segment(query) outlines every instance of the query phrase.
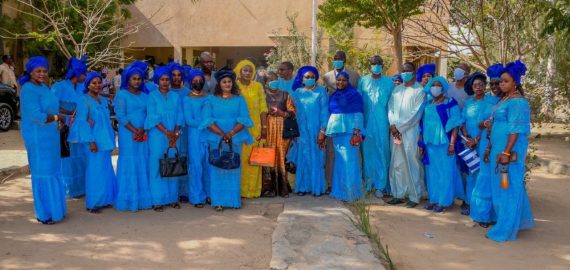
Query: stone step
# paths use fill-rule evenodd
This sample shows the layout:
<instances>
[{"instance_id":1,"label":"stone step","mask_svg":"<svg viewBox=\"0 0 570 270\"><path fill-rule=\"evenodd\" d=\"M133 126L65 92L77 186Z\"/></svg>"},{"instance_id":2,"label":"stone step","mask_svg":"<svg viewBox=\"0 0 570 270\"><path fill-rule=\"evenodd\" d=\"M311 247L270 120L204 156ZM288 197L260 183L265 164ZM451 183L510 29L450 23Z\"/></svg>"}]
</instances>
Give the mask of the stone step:
<instances>
[{"instance_id":1,"label":"stone step","mask_svg":"<svg viewBox=\"0 0 570 270\"><path fill-rule=\"evenodd\" d=\"M277 218L278 223L272 237L272 257L269 268L273 270L312 269L363 269L385 269L380 260L374 253L368 238L356 228L349 219L355 217L342 203L324 196L316 198L305 196L305 198L295 202L287 202L284 207L284 211Z\"/></svg>"}]
</instances>

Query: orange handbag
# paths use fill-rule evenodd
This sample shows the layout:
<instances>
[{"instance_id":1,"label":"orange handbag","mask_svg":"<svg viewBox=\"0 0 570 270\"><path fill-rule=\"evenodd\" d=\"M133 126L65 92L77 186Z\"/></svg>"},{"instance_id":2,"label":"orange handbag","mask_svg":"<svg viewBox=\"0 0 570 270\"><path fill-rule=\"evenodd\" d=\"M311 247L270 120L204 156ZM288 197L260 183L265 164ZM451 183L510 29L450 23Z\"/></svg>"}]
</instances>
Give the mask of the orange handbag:
<instances>
[{"instance_id":1,"label":"orange handbag","mask_svg":"<svg viewBox=\"0 0 570 270\"><path fill-rule=\"evenodd\" d=\"M275 167L276 151L275 147L267 147L259 146L260 145L253 147L251 154L249 158L249 164L252 166L271 167Z\"/></svg>"}]
</instances>

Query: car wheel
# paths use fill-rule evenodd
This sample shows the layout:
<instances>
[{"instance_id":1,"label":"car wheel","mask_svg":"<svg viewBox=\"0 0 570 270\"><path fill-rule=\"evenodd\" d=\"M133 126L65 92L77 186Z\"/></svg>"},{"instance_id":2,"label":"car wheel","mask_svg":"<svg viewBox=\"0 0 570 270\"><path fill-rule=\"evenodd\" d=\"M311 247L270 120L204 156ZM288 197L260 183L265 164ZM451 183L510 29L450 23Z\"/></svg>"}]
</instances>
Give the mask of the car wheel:
<instances>
[{"instance_id":1,"label":"car wheel","mask_svg":"<svg viewBox=\"0 0 570 270\"><path fill-rule=\"evenodd\" d=\"M4 103L0 103L0 131L5 131L9 130L14 120L14 114L12 110L9 105Z\"/></svg>"}]
</instances>

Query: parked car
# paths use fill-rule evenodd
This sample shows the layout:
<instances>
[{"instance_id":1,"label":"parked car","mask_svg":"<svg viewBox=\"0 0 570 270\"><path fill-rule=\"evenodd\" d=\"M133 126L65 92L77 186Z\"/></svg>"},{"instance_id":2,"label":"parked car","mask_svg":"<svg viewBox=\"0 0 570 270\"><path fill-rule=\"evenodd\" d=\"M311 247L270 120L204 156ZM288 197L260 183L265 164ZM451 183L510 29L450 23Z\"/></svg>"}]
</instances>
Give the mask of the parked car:
<instances>
[{"instance_id":1,"label":"parked car","mask_svg":"<svg viewBox=\"0 0 570 270\"><path fill-rule=\"evenodd\" d=\"M9 86L0 83L0 131L6 131L10 128L14 121L17 117L19 110L19 99L15 89Z\"/></svg>"}]
</instances>

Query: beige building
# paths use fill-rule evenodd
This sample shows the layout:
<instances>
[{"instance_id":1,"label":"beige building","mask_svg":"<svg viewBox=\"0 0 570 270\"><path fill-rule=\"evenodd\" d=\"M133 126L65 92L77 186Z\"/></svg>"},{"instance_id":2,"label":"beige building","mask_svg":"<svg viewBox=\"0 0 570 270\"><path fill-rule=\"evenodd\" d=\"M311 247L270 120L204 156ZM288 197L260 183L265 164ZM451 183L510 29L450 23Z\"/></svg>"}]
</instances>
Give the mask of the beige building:
<instances>
[{"instance_id":1,"label":"beige building","mask_svg":"<svg viewBox=\"0 0 570 270\"><path fill-rule=\"evenodd\" d=\"M145 22L145 28L125 41L131 48L125 51L125 56L140 59L153 59L155 63L164 63L175 60L193 65L201 52L208 51L213 53L217 66L232 65L245 58L255 58L259 64L264 64L265 59L264 55L275 45L274 39L287 33L287 14L297 14L296 22L299 29L310 37L311 27L311 0L216 0L198 1L194 3L190 0L140 0L130 7L133 22ZM381 44L386 54L391 54L391 37L384 33L355 27L354 36L360 46L366 43ZM419 64L435 61L441 74L446 74L446 59L436 52L419 57L412 57L413 53L423 49L413 44L404 44L405 57ZM334 50L334 46L325 35L321 43L325 50ZM394 64L387 72L390 74L398 72ZM325 0L319 0L320 4Z\"/></svg>"}]
</instances>

